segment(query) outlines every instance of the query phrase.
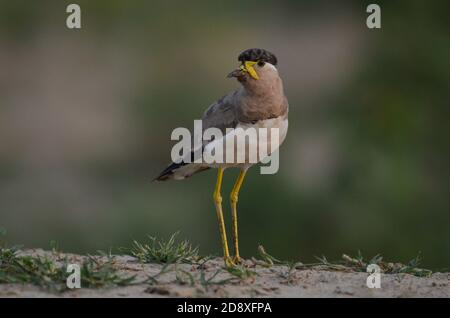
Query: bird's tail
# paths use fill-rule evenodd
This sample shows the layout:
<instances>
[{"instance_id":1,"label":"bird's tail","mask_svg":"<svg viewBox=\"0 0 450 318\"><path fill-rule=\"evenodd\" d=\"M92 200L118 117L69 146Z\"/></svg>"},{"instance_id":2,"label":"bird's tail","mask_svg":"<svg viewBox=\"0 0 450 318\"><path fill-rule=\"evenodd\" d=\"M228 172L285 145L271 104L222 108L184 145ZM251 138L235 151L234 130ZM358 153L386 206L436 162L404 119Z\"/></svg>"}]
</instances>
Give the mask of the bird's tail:
<instances>
[{"instance_id":1,"label":"bird's tail","mask_svg":"<svg viewBox=\"0 0 450 318\"><path fill-rule=\"evenodd\" d=\"M152 180L155 181L178 180L181 180L189 177L196 173L209 169L210 168L201 164L195 163L186 163L182 162L180 163L172 163L165 169L155 178Z\"/></svg>"}]
</instances>

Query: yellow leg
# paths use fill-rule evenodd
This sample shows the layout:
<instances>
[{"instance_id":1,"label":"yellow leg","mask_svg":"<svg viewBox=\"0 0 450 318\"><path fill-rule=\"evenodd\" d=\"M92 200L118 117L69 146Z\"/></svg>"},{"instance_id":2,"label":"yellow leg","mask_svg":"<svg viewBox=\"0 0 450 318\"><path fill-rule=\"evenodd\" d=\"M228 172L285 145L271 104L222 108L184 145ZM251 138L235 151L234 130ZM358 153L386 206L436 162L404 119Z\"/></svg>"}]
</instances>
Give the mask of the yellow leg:
<instances>
[{"instance_id":1,"label":"yellow leg","mask_svg":"<svg viewBox=\"0 0 450 318\"><path fill-rule=\"evenodd\" d=\"M218 168L218 172L216 185L213 197L219 223L219 229L221 237L222 244L225 263L229 267L234 265L231 259L229 252L227 239L224 219L222 209L221 187L224 168Z\"/></svg>"},{"instance_id":2,"label":"yellow leg","mask_svg":"<svg viewBox=\"0 0 450 318\"><path fill-rule=\"evenodd\" d=\"M240 255L239 253L238 236L237 207L238 195L244 179L246 174L246 170L241 170L241 171L235 183L230 195L230 200L232 211L232 227L233 241L235 252L234 263L240 263L241 261Z\"/></svg>"}]
</instances>

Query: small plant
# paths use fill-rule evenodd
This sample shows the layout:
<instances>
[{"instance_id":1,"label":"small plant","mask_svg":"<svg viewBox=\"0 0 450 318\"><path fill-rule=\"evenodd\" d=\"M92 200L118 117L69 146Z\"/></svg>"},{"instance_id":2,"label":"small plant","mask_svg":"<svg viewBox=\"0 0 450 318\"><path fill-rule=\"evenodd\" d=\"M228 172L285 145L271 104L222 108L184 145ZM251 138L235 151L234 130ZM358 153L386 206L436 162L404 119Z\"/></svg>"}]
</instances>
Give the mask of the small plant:
<instances>
[{"instance_id":1,"label":"small plant","mask_svg":"<svg viewBox=\"0 0 450 318\"><path fill-rule=\"evenodd\" d=\"M200 285L207 292L211 286L225 285L226 284L238 280L238 277L230 277L222 279L215 279L219 274L223 272L221 269L216 270L214 273L208 276L204 269L200 269L200 275L194 275L188 271L182 270L177 270L175 282L180 285L187 285L192 287L198 285Z\"/></svg>"},{"instance_id":2,"label":"small plant","mask_svg":"<svg viewBox=\"0 0 450 318\"><path fill-rule=\"evenodd\" d=\"M240 280L246 280L258 275L256 272L252 271L246 267L242 265L235 265L237 266L227 267L226 268L227 272Z\"/></svg>"},{"instance_id":3,"label":"small plant","mask_svg":"<svg viewBox=\"0 0 450 318\"><path fill-rule=\"evenodd\" d=\"M258 253L262 260L264 264L265 264L269 267L273 266L275 264L285 264L288 262L284 262L277 259L268 253L266 252L265 248L261 245L259 245L257 251L258 249Z\"/></svg>"},{"instance_id":4,"label":"small plant","mask_svg":"<svg viewBox=\"0 0 450 318\"><path fill-rule=\"evenodd\" d=\"M289 285L293 283L295 279L295 271L297 264L297 263L292 262L287 264L286 263L287 268L286 270L282 270L278 275L283 279L285 284Z\"/></svg>"},{"instance_id":5,"label":"small plant","mask_svg":"<svg viewBox=\"0 0 450 318\"><path fill-rule=\"evenodd\" d=\"M53 254L54 252L55 254L59 252L59 245L57 241L55 240L51 240L50 243L50 248Z\"/></svg>"},{"instance_id":6,"label":"small plant","mask_svg":"<svg viewBox=\"0 0 450 318\"><path fill-rule=\"evenodd\" d=\"M366 272L368 264L374 264L378 265L383 273L388 274L409 274L420 277L429 277L433 272L427 269L419 268L421 259L420 254L415 258L406 264L387 262L383 261L383 257L381 255L377 255L366 261L359 251L358 254L355 258L345 254L342 255L342 260L332 262L328 261L325 256L317 257L319 263L303 264L296 265L297 269L311 268L312 267L321 266L328 270L347 271Z\"/></svg>"},{"instance_id":7,"label":"small plant","mask_svg":"<svg viewBox=\"0 0 450 318\"><path fill-rule=\"evenodd\" d=\"M41 256L19 255L19 250L15 247L9 248L2 246L0 249L0 283L9 283L30 284L41 287L53 292L59 292L67 290L66 281L69 274L67 271L68 262L66 258L61 262L55 262L51 258ZM94 288L129 285L134 281L135 276L126 277L122 277L114 267L111 258L104 262L97 260L90 255L81 265L80 272L81 286L87 288Z\"/></svg>"},{"instance_id":8,"label":"small plant","mask_svg":"<svg viewBox=\"0 0 450 318\"><path fill-rule=\"evenodd\" d=\"M205 272L203 269L200 273L199 281L202 287L207 291L210 286L217 285L224 285L235 280L235 277L231 277L219 280L215 280L215 279L219 273L223 272L219 269L213 273L213 274L208 277L207 277Z\"/></svg>"},{"instance_id":9,"label":"small plant","mask_svg":"<svg viewBox=\"0 0 450 318\"><path fill-rule=\"evenodd\" d=\"M182 285L194 286L196 283L194 275L187 271L183 270L179 270L176 272L176 276L175 281L177 284Z\"/></svg>"},{"instance_id":10,"label":"small plant","mask_svg":"<svg viewBox=\"0 0 450 318\"><path fill-rule=\"evenodd\" d=\"M198 248L193 248L191 244L188 241L176 242L176 237L179 233L174 233L168 241L157 240L155 237L149 237L150 241L149 244L142 244L136 241L133 242L133 245L129 252L132 256L137 257L140 262L147 263L192 263L199 260L198 252Z\"/></svg>"},{"instance_id":11,"label":"small plant","mask_svg":"<svg viewBox=\"0 0 450 318\"><path fill-rule=\"evenodd\" d=\"M22 256L17 256L18 250L15 248L8 248L2 247L0 251L0 283L27 283L55 291L59 291L65 288L64 282L65 284L66 275L61 266L57 266L51 259L44 257Z\"/></svg>"},{"instance_id":12,"label":"small plant","mask_svg":"<svg viewBox=\"0 0 450 318\"><path fill-rule=\"evenodd\" d=\"M164 264L159 272L154 275L150 276L147 276L146 282L151 285L158 284L159 284L158 278L159 278L165 274L166 274L174 270L176 271L176 266L174 269L171 265L170 267L171 264L167 263L165 264Z\"/></svg>"},{"instance_id":13,"label":"small plant","mask_svg":"<svg viewBox=\"0 0 450 318\"><path fill-rule=\"evenodd\" d=\"M126 277L120 275L114 265L113 259L108 257L106 261L97 260L94 256L88 256L87 260L84 261L81 267L80 271L81 275L81 283L82 287L91 288L99 288L119 286L125 286L133 284L135 279L135 275Z\"/></svg>"},{"instance_id":14,"label":"small plant","mask_svg":"<svg viewBox=\"0 0 450 318\"><path fill-rule=\"evenodd\" d=\"M278 274L278 276L284 279L284 283L288 284L288 285L292 283L295 279L294 275L297 265L302 263L298 263L291 261L282 261L269 254L262 245L258 245L258 253L261 259L262 260L254 260L255 264L257 264L266 267L271 267L274 265L284 265L280 266L281 270ZM286 268L282 267L285 266Z\"/></svg>"},{"instance_id":15,"label":"small plant","mask_svg":"<svg viewBox=\"0 0 450 318\"><path fill-rule=\"evenodd\" d=\"M346 264L353 267L356 270L365 272L368 265L373 264L379 265L383 273L396 274L409 274L420 277L427 277L433 274L431 270L419 268L421 260L421 256L420 254L406 264L387 262L383 261L383 257L381 255L377 255L368 261L365 261L363 257L359 251L358 256L353 258L345 254L342 257Z\"/></svg>"},{"instance_id":16,"label":"small plant","mask_svg":"<svg viewBox=\"0 0 450 318\"><path fill-rule=\"evenodd\" d=\"M421 254L418 254L416 258L412 259L407 265L400 268L399 272L402 273L406 273L421 277L427 277L431 276L433 272L431 270L420 268L419 267L421 260Z\"/></svg>"}]
</instances>

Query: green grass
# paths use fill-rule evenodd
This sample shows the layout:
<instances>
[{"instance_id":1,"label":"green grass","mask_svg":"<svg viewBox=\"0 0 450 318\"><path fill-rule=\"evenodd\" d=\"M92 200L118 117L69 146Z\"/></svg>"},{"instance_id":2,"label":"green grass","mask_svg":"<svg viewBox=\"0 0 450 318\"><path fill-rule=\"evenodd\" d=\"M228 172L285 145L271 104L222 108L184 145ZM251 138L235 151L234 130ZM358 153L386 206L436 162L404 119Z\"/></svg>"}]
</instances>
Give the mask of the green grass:
<instances>
[{"instance_id":1,"label":"green grass","mask_svg":"<svg viewBox=\"0 0 450 318\"><path fill-rule=\"evenodd\" d=\"M217 279L217 276L223 272L223 270L219 269L212 274L208 275L204 269L200 269L199 275L195 275L190 272L183 270L177 270L175 282L180 285L187 285L192 287L195 286L201 286L204 291L208 291L211 286L224 285L236 281L236 277L229 277L222 279Z\"/></svg>"},{"instance_id":2,"label":"green grass","mask_svg":"<svg viewBox=\"0 0 450 318\"><path fill-rule=\"evenodd\" d=\"M149 237L149 242L144 244L134 241L131 248L125 250L131 255L137 258L140 262L145 263L193 263L201 259L198 254L198 248L193 246L186 240L179 242L176 241L176 237L179 233L174 233L169 239L168 241L158 240L154 237Z\"/></svg>"},{"instance_id":3,"label":"green grass","mask_svg":"<svg viewBox=\"0 0 450 318\"><path fill-rule=\"evenodd\" d=\"M118 270L114 267L114 262L112 258L109 258L105 261L101 259L89 255L87 260L83 262L81 269L81 286L88 288L99 288L121 286L127 286L133 284L135 280L135 276L124 276L119 274Z\"/></svg>"},{"instance_id":4,"label":"green grass","mask_svg":"<svg viewBox=\"0 0 450 318\"><path fill-rule=\"evenodd\" d=\"M254 277L258 275L255 271L250 270L250 269L243 265L236 265L229 267L225 267L228 273L234 277L238 278L240 280L247 280Z\"/></svg>"},{"instance_id":5,"label":"green grass","mask_svg":"<svg viewBox=\"0 0 450 318\"><path fill-rule=\"evenodd\" d=\"M66 285L66 281L71 272L67 273L68 260L65 258L60 262L56 262L49 257L41 256L19 255L19 249L15 247L10 248L3 246L0 249L0 283L25 284L30 284L41 287L52 292L59 292L69 290ZM112 259L103 260L89 255L80 265L81 288L99 288L121 286L132 284L134 280L134 276L124 277L114 268Z\"/></svg>"},{"instance_id":6,"label":"green grass","mask_svg":"<svg viewBox=\"0 0 450 318\"><path fill-rule=\"evenodd\" d=\"M10 283L31 284L48 289L60 292L67 276L62 267L57 265L50 259L43 257L21 256L17 256L18 250L15 248L0 248L0 283Z\"/></svg>"},{"instance_id":7,"label":"green grass","mask_svg":"<svg viewBox=\"0 0 450 318\"><path fill-rule=\"evenodd\" d=\"M320 266L327 270L345 271L366 272L368 264L375 264L379 266L382 273L389 274L410 274L419 277L427 277L431 276L433 272L428 269L420 268L421 257L420 254L406 264L389 262L384 261L382 256L378 255L366 260L359 251L358 254L355 258L345 254L342 255L342 259L337 261L329 261L325 256L317 257L319 263L301 264L296 265L296 269L302 269L310 267Z\"/></svg>"},{"instance_id":8,"label":"green grass","mask_svg":"<svg viewBox=\"0 0 450 318\"><path fill-rule=\"evenodd\" d=\"M281 261L271 255L266 252L264 247L261 245L259 245L257 251L258 249L258 254L261 259L262 263L259 264L264 265L265 265L269 267L275 264L286 264L286 262Z\"/></svg>"},{"instance_id":9,"label":"green grass","mask_svg":"<svg viewBox=\"0 0 450 318\"><path fill-rule=\"evenodd\" d=\"M356 257L352 257L344 253L341 260L334 261L330 261L324 256L315 258L319 261L315 263L305 264L299 262L285 261L281 261L266 252L263 246L258 246L258 253L261 259L255 259L254 262L259 265L269 267L275 265L283 265L287 266L288 270L283 276L289 277L294 269L303 269L321 266L320 267L327 270L344 271L366 272L369 264L375 264L379 266L382 273L389 274L410 274L419 277L428 277L433 274L433 271L419 267L421 262L421 256L420 254L406 264L389 262L384 261L382 255L377 255L369 259L365 259L360 251Z\"/></svg>"},{"instance_id":10,"label":"green grass","mask_svg":"<svg viewBox=\"0 0 450 318\"><path fill-rule=\"evenodd\" d=\"M176 241L177 232L166 241L150 237L150 241L144 244L134 241L132 247L126 250L130 254L142 263L154 263L163 264L161 270L156 274L138 283L153 286L160 285L160 278L167 273L174 272L175 276L173 283L198 287L205 292L212 286L239 283L243 281L251 282L258 276L257 272L250 269L258 266L267 267L278 266L277 270L280 277L288 284L292 281L294 271L311 268L323 270L365 272L369 264L377 264L383 273L392 274L409 274L420 277L427 277L433 274L431 270L420 268L420 255L406 264L387 262L379 255L366 260L361 253L354 257L344 254L341 260L335 261L330 261L324 256L317 258L318 262L307 264L289 261L283 261L273 256L266 251L263 246L258 246L258 259L252 258L253 264L228 267L222 267L208 274L206 263L211 261L213 257L199 257L198 248L194 248L188 241ZM31 284L55 292L67 291L66 280L71 273L67 273L68 259L61 257L56 241L51 243L51 251L45 256L28 255L21 253L19 247L9 247L0 241L0 283L23 284ZM101 252L96 256L86 255L80 263L81 283L81 288L103 288L136 284L135 276L123 276L116 267L114 259L110 252ZM179 268L181 263L193 264L197 270L192 272ZM0 229L0 240L6 231Z\"/></svg>"}]
</instances>

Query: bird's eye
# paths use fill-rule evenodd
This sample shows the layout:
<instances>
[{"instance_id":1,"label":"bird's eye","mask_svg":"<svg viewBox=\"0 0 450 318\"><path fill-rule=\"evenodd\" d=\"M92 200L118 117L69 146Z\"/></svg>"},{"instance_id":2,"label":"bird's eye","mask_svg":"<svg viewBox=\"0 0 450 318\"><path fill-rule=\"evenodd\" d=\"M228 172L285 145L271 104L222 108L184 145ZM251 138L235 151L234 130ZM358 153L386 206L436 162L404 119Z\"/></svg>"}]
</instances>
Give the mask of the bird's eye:
<instances>
[{"instance_id":1,"label":"bird's eye","mask_svg":"<svg viewBox=\"0 0 450 318\"><path fill-rule=\"evenodd\" d=\"M263 61L258 61L257 65L260 67L263 67L265 64L265 62Z\"/></svg>"}]
</instances>

